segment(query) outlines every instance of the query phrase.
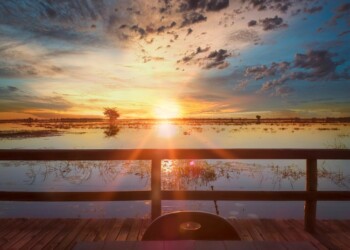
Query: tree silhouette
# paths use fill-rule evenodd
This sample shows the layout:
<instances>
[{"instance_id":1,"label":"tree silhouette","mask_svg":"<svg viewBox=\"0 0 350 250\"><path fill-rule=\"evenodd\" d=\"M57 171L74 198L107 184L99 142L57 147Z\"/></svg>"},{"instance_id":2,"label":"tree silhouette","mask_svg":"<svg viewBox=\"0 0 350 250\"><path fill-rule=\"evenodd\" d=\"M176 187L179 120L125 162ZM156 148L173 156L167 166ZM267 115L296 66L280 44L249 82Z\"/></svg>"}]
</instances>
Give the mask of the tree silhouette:
<instances>
[{"instance_id":1,"label":"tree silhouette","mask_svg":"<svg viewBox=\"0 0 350 250\"><path fill-rule=\"evenodd\" d=\"M261 117L260 115L256 115L257 122L259 125Z\"/></svg>"},{"instance_id":2,"label":"tree silhouette","mask_svg":"<svg viewBox=\"0 0 350 250\"><path fill-rule=\"evenodd\" d=\"M109 119L110 123L114 123L120 116L120 115L117 109L115 108L104 108L104 112L103 114Z\"/></svg>"},{"instance_id":3,"label":"tree silhouette","mask_svg":"<svg viewBox=\"0 0 350 250\"><path fill-rule=\"evenodd\" d=\"M108 137L113 137L117 135L119 133L120 129L118 126L111 124L110 124L108 128L105 130L104 131L105 136Z\"/></svg>"}]
</instances>

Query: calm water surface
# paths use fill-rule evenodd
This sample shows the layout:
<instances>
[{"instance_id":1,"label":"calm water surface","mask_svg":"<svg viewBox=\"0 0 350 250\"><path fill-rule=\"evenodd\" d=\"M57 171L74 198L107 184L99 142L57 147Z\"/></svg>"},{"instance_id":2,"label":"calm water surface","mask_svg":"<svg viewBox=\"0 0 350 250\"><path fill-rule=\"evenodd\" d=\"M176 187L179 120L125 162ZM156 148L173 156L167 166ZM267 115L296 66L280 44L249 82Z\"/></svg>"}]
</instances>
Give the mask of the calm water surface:
<instances>
[{"instance_id":1,"label":"calm water surface","mask_svg":"<svg viewBox=\"0 0 350 250\"><path fill-rule=\"evenodd\" d=\"M0 149L109 149L158 148L350 148L350 124L293 123L245 124L195 123L185 123L123 121L113 126L102 123L0 123ZM150 190L150 161L46 162L1 161L0 166L0 189L4 191L102 191L125 190ZM162 160L162 188L167 190L305 190L305 161L301 160L207 160ZM52 203L32 202L0 202L0 217L148 217L150 213L150 201L136 201L134 202L56 202ZM162 201L162 212L187 209L204 210L219 214L226 217L245 218L303 218L303 202L187 201ZM350 167L348 161L328 161L318 160L319 190L350 190ZM350 202L318 202L318 218L350 218Z\"/></svg>"}]
</instances>

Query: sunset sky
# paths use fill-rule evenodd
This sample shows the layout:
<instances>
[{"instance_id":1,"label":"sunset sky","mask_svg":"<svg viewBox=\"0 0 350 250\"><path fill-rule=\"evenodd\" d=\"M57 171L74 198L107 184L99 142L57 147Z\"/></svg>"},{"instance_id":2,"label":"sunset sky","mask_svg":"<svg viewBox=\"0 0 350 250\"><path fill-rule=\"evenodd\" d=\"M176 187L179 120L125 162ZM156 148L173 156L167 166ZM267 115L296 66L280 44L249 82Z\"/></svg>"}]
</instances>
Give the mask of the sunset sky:
<instances>
[{"instance_id":1,"label":"sunset sky","mask_svg":"<svg viewBox=\"0 0 350 250\"><path fill-rule=\"evenodd\" d=\"M149 118L180 117L245 117L252 118L259 114L263 117L335 117L350 116L350 1L332 0L235 0L136 0L132 1L102 0L21 0L0 1L0 119L25 118L97 117L102 116L104 107L118 107L122 118Z\"/></svg>"}]
</instances>

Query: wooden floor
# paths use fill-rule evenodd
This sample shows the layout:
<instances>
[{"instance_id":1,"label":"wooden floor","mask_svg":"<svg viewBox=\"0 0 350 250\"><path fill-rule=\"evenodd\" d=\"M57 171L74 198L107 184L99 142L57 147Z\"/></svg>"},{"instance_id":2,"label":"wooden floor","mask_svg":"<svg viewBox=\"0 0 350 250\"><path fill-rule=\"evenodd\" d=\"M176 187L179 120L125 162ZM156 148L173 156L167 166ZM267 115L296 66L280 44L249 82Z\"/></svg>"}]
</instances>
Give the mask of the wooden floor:
<instances>
[{"instance_id":1,"label":"wooden floor","mask_svg":"<svg viewBox=\"0 0 350 250\"><path fill-rule=\"evenodd\" d=\"M150 223L149 219L0 219L0 249L70 249L79 241L111 241L140 240L146 228ZM242 240L249 241L257 240L262 241L309 241L319 249L350 249L350 220L344 220L340 221L332 220L323 220L317 222L317 229L314 235L307 233L303 230L303 222L300 220L271 220L267 219L235 220L229 220L241 236Z\"/></svg>"}]
</instances>

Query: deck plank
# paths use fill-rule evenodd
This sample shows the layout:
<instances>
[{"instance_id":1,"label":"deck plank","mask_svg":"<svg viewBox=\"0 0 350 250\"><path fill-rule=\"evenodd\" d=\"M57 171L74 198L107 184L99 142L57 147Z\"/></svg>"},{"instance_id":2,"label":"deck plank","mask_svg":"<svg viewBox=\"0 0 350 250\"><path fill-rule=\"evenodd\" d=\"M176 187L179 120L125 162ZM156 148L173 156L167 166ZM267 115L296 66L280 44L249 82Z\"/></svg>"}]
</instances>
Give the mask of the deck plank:
<instances>
[{"instance_id":1,"label":"deck plank","mask_svg":"<svg viewBox=\"0 0 350 250\"><path fill-rule=\"evenodd\" d=\"M27 243L24 249L43 249L46 244L57 234L63 229L64 225L64 220L62 219L55 219L51 220L48 220L51 222L45 226L47 227L42 227L42 229L38 232L37 236Z\"/></svg>"},{"instance_id":2,"label":"deck plank","mask_svg":"<svg viewBox=\"0 0 350 250\"><path fill-rule=\"evenodd\" d=\"M142 240L142 237L146 230L149 225L150 225L151 221L150 219L142 219L142 223L138 237L138 240Z\"/></svg>"},{"instance_id":3,"label":"deck plank","mask_svg":"<svg viewBox=\"0 0 350 250\"><path fill-rule=\"evenodd\" d=\"M261 221L265 227L265 229L271 236L271 240L274 241L284 241L285 239L281 236L279 232L274 225L273 225L271 220L265 219L261 219Z\"/></svg>"},{"instance_id":4,"label":"deck plank","mask_svg":"<svg viewBox=\"0 0 350 250\"><path fill-rule=\"evenodd\" d=\"M142 235L150 223L150 219L141 219L137 218L119 219L112 219L0 219L0 249L70 249L74 247L77 242L94 242L133 241L142 239ZM243 241L270 242L303 242L307 241L315 247L322 250L329 249L350 249L350 220L318 220L316 226L316 234L311 234L305 231L302 220L287 219L283 220L257 219L229 219L229 221L236 229Z\"/></svg>"},{"instance_id":5,"label":"deck plank","mask_svg":"<svg viewBox=\"0 0 350 250\"><path fill-rule=\"evenodd\" d=\"M17 249L15 246L18 242L22 240L27 234L34 230L35 230L35 228L40 222L37 220L28 220L23 226L20 230L18 230L8 238L7 237L8 241L7 243L2 245L1 248L6 249Z\"/></svg>"},{"instance_id":6,"label":"deck plank","mask_svg":"<svg viewBox=\"0 0 350 250\"><path fill-rule=\"evenodd\" d=\"M282 220L284 221L291 226L291 227L295 232L295 233L299 235L301 240L309 241L312 245L319 249L323 250L327 250L327 248L320 243L317 239L309 233L304 230L304 222L301 220L294 220L288 219L290 220Z\"/></svg>"},{"instance_id":7,"label":"deck plank","mask_svg":"<svg viewBox=\"0 0 350 250\"><path fill-rule=\"evenodd\" d=\"M136 241L138 238L138 234L139 236L140 229L142 225L142 221L139 219L135 219L133 222L132 226L130 230L130 232L127 238L128 241Z\"/></svg>"},{"instance_id":8,"label":"deck plank","mask_svg":"<svg viewBox=\"0 0 350 250\"><path fill-rule=\"evenodd\" d=\"M123 241L127 240L128 235L131 229L132 225L134 219L128 218L126 219L125 219L120 230L119 234L117 238L118 241Z\"/></svg>"},{"instance_id":9,"label":"deck plank","mask_svg":"<svg viewBox=\"0 0 350 250\"><path fill-rule=\"evenodd\" d=\"M23 231L21 237L15 237L17 238L16 243L12 245L12 248L15 249L19 249L26 246L27 244L28 243L38 235L42 229L43 228L45 228L50 222L50 220L45 220L39 219L41 220L37 220L32 223L31 227L25 228L27 229Z\"/></svg>"},{"instance_id":10,"label":"deck plank","mask_svg":"<svg viewBox=\"0 0 350 250\"><path fill-rule=\"evenodd\" d=\"M112 226L107 235L105 240L108 241L115 241L117 238L121 229L123 222L123 220L121 219L113 219L111 224Z\"/></svg>"},{"instance_id":11,"label":"deck plank","mask_svg":"<svg viewBox=\"0 0 350 250\"><path fill-rule=\"evenodd\" d=\"M246 228L241 224L243 223L239 223L237 219L229 219L230 224L231 223L238 233L241 239L247 241L252 241L253 239L252 237Z\"/></svg>"},{"instance_id":12,"label":"deck plank","mask_svg":"<svg viewBox=\"0 0 350 250\"><path fill-rule=\"evenodd\" d=\"M93 241L104 241L106 238L109 230L112 226L113 220L111 219L100 219L101 223L101 224L98 229L98 231L95 238L94 237Z\"/></svg>"},{"instance_id":13,"label":"deck plank","mask_svg":"<svg viewBox=\"0 0 350 250\"><path fill-rule=\"evenodd\" d=\"M5 231L3 236L1 236L1 242L0 248L4 248L12 242L16 237L16 236L20 234L23 229L24 231L26 227L31 226L29 225L33 222L32 220L24 219L20 219L20 220L12 225L9 225L8 229L9 231L7 232Z\"/></svg>"},{"instance_id":14,"label":"deck plank","mask_svg":"<svg viewBox=\"0 0 350 250\"><path fill-rule=\"evenodd\" d=\"M262 230L258 230L260 229L256 226L256 221L252 222L254 220L243 220L239 222L244 225L247 230L254 240L259 240L263 241L264 240L262 232Z\"/></svg>"},{"instance_id":15,"label":"deck plank","mask_svg":"<svg viewBox=\"0 0 350 250\"><path fill-rule=\"evenodd\" d=\"M71 224L67 224L65 228L63 229L64 231L62 232L56 237L54 239L51 243L50 241L50 247L48 248L57 249L67 249L70 244L75 241L76 238L80 231L85 227L89 220L83 219L82 220L78 220L77 223L74 223L74 228ZM64 234L65 230L67 235Z\"/></svg>"},{"instance_id":16,"label":"deck plank","mask_svg":"<svg viewBox=\"0 0 350 250\"><path fill-rule=\"evenodd\" d=\"M76 243L76 242L85 241L90 241L89 238L89 232L90 234L93 230L95 222L95 219L87 219L87 223L86 224L77 234L73 241L69 244L68 244L67 248L73 247ZM84 239L88 238L87 239L87 240Z\"/></svg>"}]
</instances>

